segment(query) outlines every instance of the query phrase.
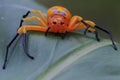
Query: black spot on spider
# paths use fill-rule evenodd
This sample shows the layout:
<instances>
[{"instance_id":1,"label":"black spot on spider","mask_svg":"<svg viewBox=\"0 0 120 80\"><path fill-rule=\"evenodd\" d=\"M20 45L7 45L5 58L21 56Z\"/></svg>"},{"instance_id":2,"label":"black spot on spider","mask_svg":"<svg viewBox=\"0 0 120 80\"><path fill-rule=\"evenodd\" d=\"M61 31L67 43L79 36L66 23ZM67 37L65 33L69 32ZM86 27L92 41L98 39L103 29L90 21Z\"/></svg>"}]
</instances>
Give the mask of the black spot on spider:
<instances>
[{"instance_id":1,"label":"black spot on spider","mask_svg":"<svg viewBox=\"0 0 120 80\"><path fill-rule=\"evenodd\" d=\"M52 18L53 18L53 16L49 17Z\"/></svg>"},{"instance_id":2,"label":"black spot on spider","mask_svg":"<svg viewBox=\"0 0 120 80\"><path fill-rule=\"evenodd\" d=\"M55 21L53 21L53 24L57 24L57 22Z\"/></svg>"},{"instance_id":3,"label":"black spot on spider","mask_svg":"<svg viewBox=\"0 0 120 80\"><path fill-rule=\"evenodd\" d=\"M65 23L63 22L59 23L62 25Z\"/></svg>"}]
</instances>

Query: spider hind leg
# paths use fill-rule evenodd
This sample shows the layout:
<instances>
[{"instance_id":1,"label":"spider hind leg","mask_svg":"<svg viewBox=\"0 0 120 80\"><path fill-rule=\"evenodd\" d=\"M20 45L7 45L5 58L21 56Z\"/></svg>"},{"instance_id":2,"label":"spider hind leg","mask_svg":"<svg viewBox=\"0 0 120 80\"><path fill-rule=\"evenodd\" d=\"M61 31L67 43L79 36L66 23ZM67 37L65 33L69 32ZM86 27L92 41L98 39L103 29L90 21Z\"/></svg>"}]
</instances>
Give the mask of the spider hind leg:
<instances>
[{"instance_id":1,"label":"spider hind leg","mask_svg":"<svg viewBox=\"0 0 120 80\"><path fill-rule=\"evenodd\" d=\"M14 37L9 43L6 48L5 61L4 59L3 69L5 69L7 64L8 58L8 54L9 48L10 48L12 44L16 39L19 35L18 32Z\"/></svg>"},{"instance_id":2,"label":"spider hind leg","mask_svg":"<svg viewBox=\"0 0 120 80\"><path fill-rule=\"evenodd\" d=\"M34 59L35 58L28 53L27 44L27 36L25 32L23 35L24 39L23 37L23 48L25 53L30 59Z\"/></svg>"}]
</instances>

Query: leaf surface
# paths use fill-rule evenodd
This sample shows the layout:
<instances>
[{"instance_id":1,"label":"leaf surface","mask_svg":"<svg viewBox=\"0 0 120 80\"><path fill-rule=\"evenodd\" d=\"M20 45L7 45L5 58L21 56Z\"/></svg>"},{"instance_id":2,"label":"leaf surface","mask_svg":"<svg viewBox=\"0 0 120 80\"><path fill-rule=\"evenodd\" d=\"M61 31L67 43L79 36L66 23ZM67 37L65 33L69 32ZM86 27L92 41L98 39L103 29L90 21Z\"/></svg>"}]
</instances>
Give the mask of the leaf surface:
<instances>
[{"instance_id":1,"label":"leaf surface","mask_svg":"<svg viewBox=\"0 0 120 80\"><path fill-rule=\"evenodd\" d=\"M120 46L118 43L118 51L115 51L111 45L111 44L110 40L107 40L103 39L99 42L97 42L94 38L94 34L88 33L88 35L87 36L83 35L83 32L81 31L69 33L65 38L66 39L61 39L61 37L55 35L50 33L47 37L42 32L38 32L30 31L27 33L28 37L28 49L30 54L35 57L35 60L32 60L27 57L24 53L22 45L23 37L22 35L14 42L10 48L9 53L9 57L7 65L6 70L2 70L2 67L5 55L7 45L16 33L19 26L20 21L22 18L23 14L25 14L28 10L33 9L38 9L42 11L44 13L46 12L46 8L45 8L41 5L37 3L33 0L29 1L27 1L19 0L21 1L11 0L12 1L6 0L0 2L0 11L1 9L0 16L0 68L0 80L81 80L94 80L92 79L99 80L119 80L120 78L120 69L119 71L120 64L119 66L120 58L120 52L119 50ZM36 22L30 22L26 24L36 24Z\"/></svg>"}]
</instances>

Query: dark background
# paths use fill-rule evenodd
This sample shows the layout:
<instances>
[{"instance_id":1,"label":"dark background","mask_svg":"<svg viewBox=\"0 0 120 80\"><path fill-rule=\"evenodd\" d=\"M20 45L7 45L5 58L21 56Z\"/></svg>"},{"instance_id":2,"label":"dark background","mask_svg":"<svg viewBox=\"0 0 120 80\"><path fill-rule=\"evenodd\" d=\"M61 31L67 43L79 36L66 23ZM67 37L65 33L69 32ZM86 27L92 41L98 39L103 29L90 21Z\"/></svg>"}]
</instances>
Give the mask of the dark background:
<instances>
[{"instance_id":1,"label":"dark background","mask_svg":"<svg viewBox=\"0 0 120 80\"><path fill-rule=\"evenodd\" d=\"M91 20L95 22L95 23L100 25L106 28L112 32L113 36L113 39L114 37L115 41L120 42L120 21L119 23L120 19L120 0L36 0L40 3L44 5L48 8L56 5L60 5L65 7L69 10L71 11L72 15L79 15L83 17L83 18L87 20ZM99 32L104 38L108 38L108 37L104 32L100 31Z\"/></svg>"}]
</instances>

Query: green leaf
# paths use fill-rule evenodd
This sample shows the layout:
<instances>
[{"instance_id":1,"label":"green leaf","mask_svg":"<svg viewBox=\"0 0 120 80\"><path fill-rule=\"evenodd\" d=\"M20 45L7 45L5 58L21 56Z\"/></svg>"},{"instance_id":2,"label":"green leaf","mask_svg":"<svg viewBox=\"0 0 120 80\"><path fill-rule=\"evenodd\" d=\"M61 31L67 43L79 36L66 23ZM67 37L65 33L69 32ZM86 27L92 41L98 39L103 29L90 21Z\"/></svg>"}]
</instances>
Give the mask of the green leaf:
<instances>
[{"instance_id":1,"label":"green leaf","mask_svg":"<svg viewBox=\"0 0 120 80\"><path fill-rule=\"evenodd\" d=\"M22 19L22 15L26 13L29 9L39 9L43 12L45 13L46 12L46 8L32 0L30 1L25 1L21 0L19 1L11 0L13 1L5 0L0 2L0 11L1 9L0 18L0 48L0 80L89 80L119 80L120 78L120 69L119 71L120 63L119 65L120 59L120 52L119 50L120 46L118 43L118 51L115 51L113 48L110 40L103 39L102 38L100 42L95 41L94 34L90 33L87 34L87 36L83 35L83 34L82 30L75 32L70 33L64 38L66 39L61 39L61 37L49 33L47 37L43 35L45 34L41 32L28 31L28 49L30 54L35 57L35 60L32 60L27 57L24 53L22 46L23 36L21 35L12 45L9 52L9 58L6 69L2 71L2 67L4 60L6 50L6 46L10 41L16 33L21 19Z\"/></svg>"},{"instance_id":2,"label":"green leaf","mask_svg":"<svg viewBox=\"0 0 120 80\"><path fill-rule=\"evenodd\" d=\"M102 42L98 43L99 42L94 42L81 47L70 52L70 54L68 54L58 61L43 73L43 75L40 75L37 80L81 80L79 79L86 80L108 80L119 80L120 78L120 72L119 68L120 66L119 62L120 60L120 56L119 51L112 50L110 45L111 43L111 42L107 40L103 40Z\"/></svg>"}]
</instances>

